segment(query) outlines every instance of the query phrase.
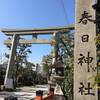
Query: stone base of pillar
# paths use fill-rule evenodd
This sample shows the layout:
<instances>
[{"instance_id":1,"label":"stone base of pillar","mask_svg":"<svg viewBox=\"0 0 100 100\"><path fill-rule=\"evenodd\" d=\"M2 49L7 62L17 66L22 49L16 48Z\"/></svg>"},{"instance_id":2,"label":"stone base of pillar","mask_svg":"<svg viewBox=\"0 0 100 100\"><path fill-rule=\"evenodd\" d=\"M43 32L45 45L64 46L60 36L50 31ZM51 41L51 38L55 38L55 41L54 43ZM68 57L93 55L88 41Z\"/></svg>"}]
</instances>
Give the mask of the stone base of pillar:
<instances>
[{"instance_id":1,"label":"stone base of pillar","mask_svg":"<svg viewBox=\"0 0 100 100\"><path fill-rule=\"evenodd\" d=\"M14 88L14 83L13 79L9 78L7 78L5 83L4 84L4 89L7 90L13 90Z\"/></svg>"}]
</instances>

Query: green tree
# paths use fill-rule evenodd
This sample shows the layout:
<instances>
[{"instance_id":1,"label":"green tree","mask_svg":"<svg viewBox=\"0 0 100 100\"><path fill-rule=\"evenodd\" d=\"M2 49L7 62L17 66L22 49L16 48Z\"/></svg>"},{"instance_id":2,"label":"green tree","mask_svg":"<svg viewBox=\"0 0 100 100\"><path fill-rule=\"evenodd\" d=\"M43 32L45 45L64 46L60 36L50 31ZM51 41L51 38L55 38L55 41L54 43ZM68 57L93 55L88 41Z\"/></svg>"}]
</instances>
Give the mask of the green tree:
<instances>
[{"instance_id":1,"label":"green tree","mask_svg":"<svg viewBox=\"0 0 100 100\"><path fill-rule=\"evenodd\" d=\"M4 83L5 70L3 67L0 67L0 91L1 89L1 85L5 84Z\"/></svg>"},{"instance_id":2,"label":"green tree","mask_svg":"<svg viewBox=\"0 0 100 100\"><path fill-rule=\"evenodd\" d=\"M0 91L1 89L1 85L5 84L4 83L5 71L6 73L7 61L6 62L5 58L4 54L1 54L0 57Z\"/></svg>"},{"instance_id":3,"label":"green tree","mask_svg":"<svg viewBox=\"0 0 100 100\"><path fill-rule=\"evenodd\" d=\"M97 74L95 78L94 86L96 86L99 90L100 92L100 34L97 35L95 40L96 40L97 53Z\"/></svg>"},{"instance_id":4,"label":"green tree","mask_svg":"<svg viewBox=\"0 0 100 100\"><path fill-rule=\"evenodd\" d=\"M33 67L35 67L35 65L33 63L29 62L28 61L25 67L23 67L22 72L22 77L20 78L22 78L21 82L22 80L22 85L30 86L35 84L36 74L36 73L37 72L33 71Z\"/></svg>"},{"instance_id":5,"label":"green tree","mask_svg":"<svg viewBox=\"0 0 100 100\"><path fill-rule=\"evenodd\" d=\"M65 97L69 99L67 100L73 100L73 59L74 45L74 33L69 32L65 34L63 34L59 33L55 35L57 36L53 37L54 41L54 46L56 42L56 47L59 48L60 56L62 57L63 63L65 67L65 78L61 86L63 92ZM46 71L49 72L49 67L51 63L52 65L52 53L54 52L51 52L50 56L46 55L48 56L44 56L43 61L44 62Z\"/></svg>"},{"instance_id":6,"label":"green tree","mask_svg":"<svg viewBox=\"0 0 100 100\"><path fill-rule=\"evenodd\" d=\"M74 46L74 33L69 32L63 35L61 34L58 34L57 38L56 36L57 39L56 39L59 45L60 50L62 58L63 58L63 62L65 66L65 79L61 87L64 94L67 99L68 96L68 100L73 100L73 60Z\"/></svg>"},{"instance_id":7,"label":"green tree","mask_svg":"<svg viewBox=\"0 0 100 100\"><path fill-rule=\"evenodd\" d=\"M51 73L51 69L52 57L51 55L45 55L47 56L43 56L42 60L43 70L44 73L47 77L49 80Z\"/></svg>"},{"instance_id":8,"label":"green tree","mask_svg":"<svg viewBox=\"0 0 100 100\"><path fill-rule=\"evenodd\" d=\"M23 67L27 65L28 61L27 62L28 54L32 53L31 52L31 50L29 48L32 46L29 44L18 44L16 51L15 60L14 64L15 62L15 67L14 74L15 72L16 81L17 85L16 83L17 86L18 82L17 83L19 75L21 75L23 70ZM11 45L7 45L8 49L10 50L11 49ZM6 54L6 57L9 58L9 54ZM9 39L10 39L10 38L9 37Z\"/></svg>"}]
</instances>

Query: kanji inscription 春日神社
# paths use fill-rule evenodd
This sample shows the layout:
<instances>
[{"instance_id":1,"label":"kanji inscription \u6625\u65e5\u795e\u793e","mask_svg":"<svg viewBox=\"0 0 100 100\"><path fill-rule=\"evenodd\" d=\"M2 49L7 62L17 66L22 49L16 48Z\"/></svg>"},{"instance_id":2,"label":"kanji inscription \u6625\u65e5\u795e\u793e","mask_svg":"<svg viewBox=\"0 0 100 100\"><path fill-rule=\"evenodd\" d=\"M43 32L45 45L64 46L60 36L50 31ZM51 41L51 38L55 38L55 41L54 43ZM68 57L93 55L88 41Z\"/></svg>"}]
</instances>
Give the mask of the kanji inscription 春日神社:
<instances>
[{"instance_id":1,"label":"kanji inscription \u6625\u65e5\u795e\u793e","mask_svg":"<svg viewBox=\"0 0 100 100\"><path fill-rule=\"evenodd\" d=\"M89 36L90 35L86 34L81 37L83 43L84 42L88 42L89 40Z\"/></svg>"},{"instance_id":2,"label":"kanji inscription \u6625\u65e5\u795e\u793e","mask_svg":"<svg viewBox=\"0 0 100 100\"><path fill-rule=\"evenodd\" d=\"M84 25L88 23L88 21L96 23L94 22L96 21L92 19L92 15L88 15L90 14L86 11L84 11L81 15L81 17L78 23L80 23L84 24Z\"/></svg>"},{"instance_id":3,"label":"kanji inscription \u6625\u65e5\u795e\u793e","mask_svg":"<svg viewBox=\"0 0 100 100\"><path fill-rule=\"evenodd\" d=\"M94 96L96 94L92 92L93 89L90 82L87 83L87 87L85 86L84 86L83 82L80 82L80 85L78 93L80 93L82 95L90 95Z\"/></svg>"},{"instance_id":4,"label":"kanji inscription \u6625\u65e5\u795e\u793e","mask_svg":"<svg viewBox=\"0 0 100 100\"><path fill-rule=\"evenodd\" d=\"M78 59L78 63L81 67L83 63L86 63L87 65L87 71L90 72L90 66L91 68L93 67L89 64L91 64L93 60L93 57L90 56L90 52L88 52L86 57L81 53L79 58Z\"/></svg>"},{"instance_id":5,"label":"kanji inscription \u6625\u65e5\u795e\u793e","mask_svg":"<svg viewBox=\"0 0 100 100\"><path fill-rule=\"evenodd\" d=\"M76 11L75 34L75 40L74 57L74 100L98 100L97 90L93 88L94 81L93 77L91 80L90 77L96 76L97 71L96 62L96 49L95 40L94 42L96 35L96 31L95 16L95 12L92 7L92 1L90 0L76 0Z\"/></svg>"}]
</instances>

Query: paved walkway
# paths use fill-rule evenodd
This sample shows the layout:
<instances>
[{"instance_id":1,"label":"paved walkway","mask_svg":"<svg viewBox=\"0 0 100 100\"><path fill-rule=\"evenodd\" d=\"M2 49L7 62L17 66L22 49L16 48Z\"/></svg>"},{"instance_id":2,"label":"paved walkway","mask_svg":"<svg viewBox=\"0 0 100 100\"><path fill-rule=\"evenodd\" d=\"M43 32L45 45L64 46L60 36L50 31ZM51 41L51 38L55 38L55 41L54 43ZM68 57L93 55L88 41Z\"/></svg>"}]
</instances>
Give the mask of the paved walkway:
<instances>
[{"instance_id":1,"label":"paved walkway","mask_svg":"<svg viewBox=\"0 0 100 100\"><path fill-rule=\"evenodd\" d=\"M18 97L18 100L31 100L32 99L33 100L34 99L36 95L36 91L39 90L45 91L43 92L45 96L48 92L48 85L36 85L35 87L31 86L33 87L21 87L16 89L16 92L8 92L6 91L0 92L0 100L4 100L4 97L11 96Z\"/></svg>"}]
</instances>

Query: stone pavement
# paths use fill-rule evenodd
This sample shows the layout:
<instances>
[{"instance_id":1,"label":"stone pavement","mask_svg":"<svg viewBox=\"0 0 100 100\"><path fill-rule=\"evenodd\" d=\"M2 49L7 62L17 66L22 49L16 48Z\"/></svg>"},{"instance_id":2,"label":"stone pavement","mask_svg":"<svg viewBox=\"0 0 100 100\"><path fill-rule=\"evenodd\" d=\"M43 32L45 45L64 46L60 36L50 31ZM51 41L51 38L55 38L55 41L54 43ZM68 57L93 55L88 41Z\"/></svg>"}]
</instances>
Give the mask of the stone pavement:
<instances>
[{"instance_id":1,"label":"stone pavement","mask_svg":"<svg viewBox=\"0 0 100 100\"><path fill-rule=\"evenodd\" d=\"M18 100L34 100L34 99L36 95L36 91L41 90L45 92L43 92L45 96L48 92L48 85L36 85L35 87L31 86L32 87L21 87L16 89L16 92L10 92L4 91L0 92L0 100L4 100L4 97L11 96L18 97Z\"/></svg>"}]
</instances>

